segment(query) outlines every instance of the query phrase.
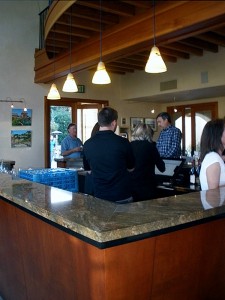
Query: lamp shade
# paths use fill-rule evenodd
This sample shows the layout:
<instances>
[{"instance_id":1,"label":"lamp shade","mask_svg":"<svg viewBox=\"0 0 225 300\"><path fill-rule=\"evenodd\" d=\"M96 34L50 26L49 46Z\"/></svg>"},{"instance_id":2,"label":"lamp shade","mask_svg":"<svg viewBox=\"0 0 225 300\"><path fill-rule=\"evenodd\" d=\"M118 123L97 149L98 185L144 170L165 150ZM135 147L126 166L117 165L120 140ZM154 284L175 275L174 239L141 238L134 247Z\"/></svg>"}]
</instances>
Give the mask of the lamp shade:
<instances>
[{"instance_id":1,"label":"lamp shade","mask_svg":"<svg viewBox=\"0 0 225 300\"><path fill-rule=\"evenodd\" d=\"M57 88L55 84L53 83L47 96L47 99L52 100L57 100L61 99L60 95Z\"/></svg>"},{"instance_id":2,"label":"lamp shade","mask_svg":"<svg viewBox=\"0 0 225 300\"><path fill-rule=\"evenodd\" d=\"M93 84L107 84L111 83L111 80L106 70L105 65L101 60L98 64L97 69L97 70L94 75L92 81Z\"/></svg>"},{"instance_id":3,"label":"lamp shade","mask_svg":"<svg viewBox=\"0 0 225 300\"><path fill-rule=\"evenodd\" d=\"M167 70L167 68L162 58L159 50L158 47L154 46L153 46L151 50L149 58L145 67L145 72L150 73L159 73L166 72Z\"/></svg>"},{"instance_id":4,"label":"lamp shade","mask_svg":"<svg viewBox=\"0 0 225 300\"><path fill-rule=\"evenodd\" d=\"M62 91L67 92L77 92L78 90L78 89L77 85L75 81L72 73L69 73L67 76L67 78L63 86L63 87Z\"/></svg>"}]
</instances>

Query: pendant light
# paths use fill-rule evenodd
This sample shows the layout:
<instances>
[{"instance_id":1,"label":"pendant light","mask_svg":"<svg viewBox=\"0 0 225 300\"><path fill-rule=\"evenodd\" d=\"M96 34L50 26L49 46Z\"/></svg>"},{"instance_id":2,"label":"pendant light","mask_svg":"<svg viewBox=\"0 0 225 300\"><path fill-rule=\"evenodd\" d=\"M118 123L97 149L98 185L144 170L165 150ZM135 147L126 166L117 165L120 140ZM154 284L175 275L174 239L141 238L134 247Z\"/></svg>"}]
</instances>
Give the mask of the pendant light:
<instances>
[{"instance_id":1,"label":"pendant light","mask_svg":"<svg viewBox=\"0 0 225 300\"><path fill-rule=\"evenodd\" d=\"M97 69L93 77L92 82L94 84L107 84L111 83L111 80L106 70L104 62L102 62L102 15L101 0L100 1L100 61L98 64Z\"/></svg>"},{"instance_id":2,"label":"pendant light","mask_svg":"<svg viewBox=\"0 0 225 300\"><path fill-rule=\"evenodd\" d=\"M167 70L167 68L162 58L159 50L157 46L156 48L155 35L155 1L153 0L153 30L154 44L151 50L149 58L145 67L145 72L150 73L159 73L166 72Z\"/></svg>"},{"instance_id":3,"label":"pendant light","mask_svg":"<svg viewBox=\"0 0 225 300\"><path fill-rule=\"evenodd\" d=\"M177 109L175 105L175 96L174 99L174 111L176 114L177 110Z\"/></svg>"},{"instance_id":4,"label":"pendant light","mask_svg":"<svg viewBox=\"0 0 225 300\"><path fill-rule=\"evenodd\" d=\"M55 83L52 83L50 90L47 96L47 99L52 100L57 100L61 99L61 98L56 85ZM53 67L54 69L53 68L54 74L54 81L55 79L55 28L54 31L54 58Z\"/></svg>"},{"instance_id":5,"label":"pendant light","mask_svg":"<svg viewBox=\"0 0 225 300\"><path fill-rule=\"evenodd\" d=\"M67 92L77 92L78 90L78 88L76 82L75 82L73 74L71 72L71 53L72 35L72 25L71 20L72 12L72 8L71 6L70 17L69 24L70 28L70 32L69 49L70 50L69 57L70 71L67 76L67 78L63 86L63 87L62 91Z\"/></svg>"}]
</instances>

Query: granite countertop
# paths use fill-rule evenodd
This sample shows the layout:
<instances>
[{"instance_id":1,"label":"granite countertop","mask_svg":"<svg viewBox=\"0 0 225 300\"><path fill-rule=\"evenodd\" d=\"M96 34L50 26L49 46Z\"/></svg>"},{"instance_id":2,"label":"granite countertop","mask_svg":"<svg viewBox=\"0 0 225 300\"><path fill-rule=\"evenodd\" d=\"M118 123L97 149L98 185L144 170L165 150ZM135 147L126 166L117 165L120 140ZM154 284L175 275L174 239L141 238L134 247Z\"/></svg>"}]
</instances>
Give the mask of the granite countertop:
<instances>
[{"instance_id":1,"label":"granite countertop","mask_svg":"<svg viewBox=\"0 0 225 300\"><path fill-rule=\"evenodd\" d=\"M17 180L12 180L10 176L6 174L0 174L0 196L11 202L61 226L78 236L83 237L99 244L142 236L147 234L150 235L167 229L197 221L203 221L209 218L224 217L225 211L225 187L205 192L195 192L187 194L128 204L117 204L99 199L79 193L72 193L56 188L21 179Z\"/></svg>"},{"instance_id":2,"label":"granite countertop","mask_svg":"<svg viewBox=\"0 0 225 300\"><path fill-rule=\"evenodd\" d=\"M12 160L0 159L0 163L1 161L5 164L15 164L15 161Z\"/></svg>"},{"instance_id":3,"label":"granite countertop","mask_svg":"<svg viewBox=\"0 0 225 300\"><path fill-rule=\"evenodd\" d=\"M63 162L72 161L70 162L82 161L83 163L83 158L78 158L64 157L60 157L56 158L55 156L54 160L57 162Z\"/></svg>"}]
</instances>

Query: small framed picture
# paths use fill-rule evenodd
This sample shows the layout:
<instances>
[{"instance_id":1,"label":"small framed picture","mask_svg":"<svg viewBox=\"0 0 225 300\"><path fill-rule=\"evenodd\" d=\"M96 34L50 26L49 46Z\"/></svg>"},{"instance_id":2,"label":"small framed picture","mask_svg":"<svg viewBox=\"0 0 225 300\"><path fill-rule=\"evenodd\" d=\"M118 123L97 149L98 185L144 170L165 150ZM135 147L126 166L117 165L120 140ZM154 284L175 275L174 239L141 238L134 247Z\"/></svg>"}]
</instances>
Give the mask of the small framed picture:
<instances>
[{"instance_id":1,"label":"small framed picture","mask_svg":"<svg viewBox=\"0 0 225 300\"><path fill-rule=\"evenodd\" d=\"M135 130L133 129L137 126L136 125L140 123L144 123L144 118L138 117L131 117L130 120L130 124L131 130Z\"/></svg>"},{"instance_id":2,"label":"small framed picture","mask_svg":"<svg viewBox=\"0 0 225 300\"><path fill-rule=\"evenodd\" d=\"M31 126L32 118L32 109L27 109L27 111L24 111L24 109L13 108L12 111L12 126Z\"/></svg>"},{"instance_id":3,"label":"small framed picture","mask_svg":"<svg viewBox=\"0 0 225 300\"><path fill-rule=\"evenodd\" d=\"M150 125L153 130L156 131L157 129L156 119L147 118L146 117L144 121L146 125L147 124Z\"/></svg>"},{"instance_id":4,"label":"small framed picture","mask_svg":"<svg viewBox=\"0 0 225 300\"><path fill-rule=\"evenodd\" d=\"M121 126L123 126L127 125L127 121L125 117L121 117Z\"/></svg>"},{"instance_id":5,"label":"small framed picture","mask_svg":"<svg viewBox=\"0 0 225 300\"><path fill-rule=\"evenodd\" d=\"M31 130L11 130L11 148L24 148L31 147L32 134Z\"/></svg>"}]
</instances>

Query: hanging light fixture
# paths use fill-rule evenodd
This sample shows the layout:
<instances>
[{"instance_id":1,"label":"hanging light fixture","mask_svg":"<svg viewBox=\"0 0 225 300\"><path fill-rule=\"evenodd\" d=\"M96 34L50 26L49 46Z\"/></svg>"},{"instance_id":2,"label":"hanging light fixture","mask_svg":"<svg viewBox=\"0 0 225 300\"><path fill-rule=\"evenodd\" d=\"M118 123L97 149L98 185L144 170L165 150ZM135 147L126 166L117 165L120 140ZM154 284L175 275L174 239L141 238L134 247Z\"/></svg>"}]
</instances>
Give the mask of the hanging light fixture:
<instances>
[{"instance_id":1,"label":"hanging light fixture","mask_svg":"<svg viewBox=\"0 0 225 300\"><path fill-rule=\"evenodd\" d=\"M174 111L176 114L177 110L177 109L175 105L175 96L174 99Z\"/></svg>"},{"instance_id":2,"label":"hanging light fixture","mask_svg":"<svg viewBox=\"0 0 225 300\"><path fill-rule=\"evenodd\" d=\"M61 99L61 98L56 85L55 83L52 83L50 90L47 96L47 99L52 100L57 100ZM55 28L54 30L54 59L53 63L54 79L55 81Z\"/></svg>"},{"instance_id":3,"label":"hanging light fixture","mask_svg":"<svg viewBox=\"0 0 225 300\"><path fill-rule=\"evenodd\" d=\"M98 64L97 69L93 77L92 82L94 84L107 84L111 83L111 80L106 70L104 62L102 62L102 15L101 0L100 1L100 61Z\"/></svg>"},{"instance_id":4,"label":"hanging light fixture","mask_svg":"<svg viewBox=\"0 0 225 300\"><path fill-rule=\"evenodd\" d=\"M145 72L150 73L159 73L166 72L167 70L167 68L162 58L159 50L157 46L156 48L155 27L155 0L153 0L153 32L154 44L151 50L149 58L145 67Z\"/></svg>"},{"instance_id":5,"label":"hanging light fixture","mask_svg":"<svg viewBox=\"0 0 225 300\"><path fill-rule=\"evenodd\" d=\"M24 98L22 98L18 100L13 100L9 97L8 97L4 100L0 100L0 102L11 103L10 106L12 108L14 108L14 103L26 103ZM25 104L24 110L26 111L27 109Z\"/></svg>"},{"instance_id":6,"label":"hanging light fixture","mask_svg":"<svg viewBox=\"0 0 225 300\"><path fill-rule=\"evenodd\" d=\"M78 88L73 75L71 72L71 54L72 36L72 29L71 18L72 12L72 8L71 6L70 17L69 23L70 29L70 35L69 46L70 51L69 56L70 71L67 76L67 78L63 86L63 87L62 91L67 92L77 92L78 90Z\"/></svg>"},{"instance_id":7,"label":"hanging light fixture","mask_svg":"<svg viewBox=\"0 0 225 300\"><path fill-rule=\"evenodd\" d=\"M23 111L27 111L27 104L24 98L21 98L23 99L19 99L23 101L24 105Z\"/></svg>"},{"instance_id":8,"label":"hanging light fixture","mask_svg":"<svg viewBox=\"0 0 225 300\"><path fill-rule=\"evenodd\" d=\"M51 86L50 90L48 94L47 99L52 100L57 100L61 99L61 98L56 85L54 82Z\"/></svg>"}]
</instances>

